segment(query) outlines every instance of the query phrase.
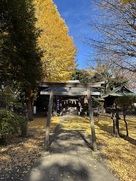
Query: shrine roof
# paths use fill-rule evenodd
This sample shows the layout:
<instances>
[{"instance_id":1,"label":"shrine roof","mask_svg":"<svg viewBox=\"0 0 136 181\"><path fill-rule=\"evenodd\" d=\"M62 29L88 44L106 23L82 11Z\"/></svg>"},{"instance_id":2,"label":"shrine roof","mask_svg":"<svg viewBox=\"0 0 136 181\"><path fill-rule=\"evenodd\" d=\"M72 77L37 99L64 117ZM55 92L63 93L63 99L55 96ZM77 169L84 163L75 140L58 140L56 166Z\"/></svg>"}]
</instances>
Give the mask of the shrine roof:
<instances>
[{"instance_id":1,"label":"shrine roof","mask_svg":"<svg viewBox=\"0 0 136 181\"><path fill-rule=\"evenodd\" d=\"M113 90L106 94L101 97L105 98L109 96L117 97L127 95L132 95L135 93L133 92L127 88L124 84L123 84L119 86L113 89Z\"/></svg>"}]
</instances>

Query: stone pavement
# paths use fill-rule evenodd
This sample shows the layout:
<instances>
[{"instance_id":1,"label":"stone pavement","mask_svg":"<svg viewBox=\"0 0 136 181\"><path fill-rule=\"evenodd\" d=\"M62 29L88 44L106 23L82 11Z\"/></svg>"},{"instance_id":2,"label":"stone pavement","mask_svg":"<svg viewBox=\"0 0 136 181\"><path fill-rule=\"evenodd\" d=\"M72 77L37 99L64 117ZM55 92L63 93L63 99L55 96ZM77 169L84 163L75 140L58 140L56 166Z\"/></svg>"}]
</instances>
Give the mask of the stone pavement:
<instances>
[{"instance_id":1,"label":"stone pavement","mask_svg":"<svg viewBox=\"0 0 136 181\"><path fill-rule=\"evenodd\" d=\"M108 171L104 165L97 161L92 155L92 151L83 135L81 129L80 131L74 130L65 130L61 129L61 125L62 124L58 125L52 138L50 150L49 152L44 152L39 160L37 160L30 171L24 179L24 181L119 181L113 174Z\"/></svg>"}]
</instances>

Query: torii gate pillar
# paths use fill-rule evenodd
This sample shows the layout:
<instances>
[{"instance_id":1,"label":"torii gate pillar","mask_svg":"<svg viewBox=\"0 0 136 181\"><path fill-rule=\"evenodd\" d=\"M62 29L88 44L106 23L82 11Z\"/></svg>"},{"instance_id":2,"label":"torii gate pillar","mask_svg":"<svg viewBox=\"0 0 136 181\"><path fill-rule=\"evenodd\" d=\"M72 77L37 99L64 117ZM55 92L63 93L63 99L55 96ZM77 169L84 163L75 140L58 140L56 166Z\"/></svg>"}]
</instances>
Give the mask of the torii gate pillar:
<instances>
[{"instance_id":1,"label":"torii gate pillar","mask_svg":"<svg viewBox=\"0 0 136 181\"><path fill-rule=\"evenodd\" d=\"M46 125L46 130L45 145L45 149L48 150L49 148L49 139L50 131L51 117L52 112L53 100L53 88L51 88L50 97L49 98L48 113Z\"/></svg>"},{"instance_id":2,"label":"torii gate pillar","mask_svg":"<svg viewBox=\"0 0 136 181\"><path fill-rule=\"evenodd\" d=\"M92 100L91 95L90 88L87 88L87 94L88 102L88 106L90 121L91 133L92 139L92 143L93 151L97 151L96 137L95 133L94 122L93 113L92 104Z\"/></svg>"}]
</instances>

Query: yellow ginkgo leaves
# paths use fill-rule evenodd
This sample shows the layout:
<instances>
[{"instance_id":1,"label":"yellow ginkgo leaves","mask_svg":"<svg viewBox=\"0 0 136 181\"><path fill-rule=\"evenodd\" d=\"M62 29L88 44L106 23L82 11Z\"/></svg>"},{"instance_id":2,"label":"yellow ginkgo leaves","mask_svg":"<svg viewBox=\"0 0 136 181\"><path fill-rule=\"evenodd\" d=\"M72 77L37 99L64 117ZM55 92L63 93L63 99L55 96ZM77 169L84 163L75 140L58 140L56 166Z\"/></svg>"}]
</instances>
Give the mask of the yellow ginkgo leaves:
<instances>
[{"instance_id":1,"label":"yellow ginkgo leaves","mask_svg":"<svg viewBox=\"0 0 136 181\"><path fill-rule=\"evenodd\" d=\"M62 81L66 81L70 79L71 75L72 74L75 67L75 63L74 58L75 58L76 50L73 40L68 34L68 28L65 23L65 21L61 18L56 6L52 1L53 0L37 0L36 2L35 0L36 9L37 23L37 27L42 30L41 34L39 38L38 43L43 52L42 64L43 72L43 80L44 80L53 81L57 82Z\"/></svg>"}]
</instances>

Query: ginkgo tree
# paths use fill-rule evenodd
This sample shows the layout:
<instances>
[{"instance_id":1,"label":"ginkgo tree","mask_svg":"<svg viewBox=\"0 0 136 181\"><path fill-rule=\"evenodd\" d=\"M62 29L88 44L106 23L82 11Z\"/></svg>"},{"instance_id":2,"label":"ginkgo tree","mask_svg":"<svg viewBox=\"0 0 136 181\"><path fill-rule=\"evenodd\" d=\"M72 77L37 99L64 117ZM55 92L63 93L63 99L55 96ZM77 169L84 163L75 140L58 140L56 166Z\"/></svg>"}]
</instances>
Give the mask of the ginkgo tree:
<instances>
[{"instance_id":1,"label":"ginkgo tree","mask_svg":"<svg viewBox=\"0 0 136 181\"><path fill-rule=\"evenodd\" d=\"M37 23L37 27L42 31L38 41L38 43L40 47L43 51L43 57L41 61L42 62L43 76L43 80L49 81L53 81L57 82L61 81L65 81L69 80L75 68L75 60L76 49L72 39L73 38L68 35L68 28L65 23L65 21L61 18L56 6L53 2L52 0L34 0L36 8Z\"/></svg>"}]
</instances>

